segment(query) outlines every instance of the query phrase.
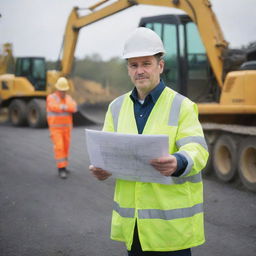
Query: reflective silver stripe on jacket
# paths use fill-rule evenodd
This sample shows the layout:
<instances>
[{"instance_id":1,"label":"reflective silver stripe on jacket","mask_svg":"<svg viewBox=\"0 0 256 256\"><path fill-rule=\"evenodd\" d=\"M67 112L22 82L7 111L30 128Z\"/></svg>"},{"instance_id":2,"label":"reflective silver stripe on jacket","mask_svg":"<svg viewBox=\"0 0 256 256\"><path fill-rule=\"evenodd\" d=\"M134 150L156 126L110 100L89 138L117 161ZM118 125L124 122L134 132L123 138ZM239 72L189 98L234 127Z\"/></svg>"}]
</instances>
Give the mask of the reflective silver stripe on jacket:
<instances>
[{"instance_id":1,"label":"reflective silver stripe on jacket","mask_svg":"<svg viewBox=\"0 0 256 256\"><path fill-rule=\"evenodd\" d=\"M54 93L55 94L51 94L51 98L52 96L59 104L60 100L60 97L59 97Z\"/></svg>"},{"instance_id":2,"label":"reflective silver stripe on jacket","mask_svg":"<svg viewBox=\"0 0 256 256\"><path fill-rule=\"evenodd\" d=\"M50 125L48 126L50 127L72 127L72 124L52 124Z\"/></svg>"},{"instance_id":3,"label":"reflective silver stripe on jacket","mask_svg":"<svg viewBox=\"0 0 256 256\"><path fill-rule=\"evenodd\" d=\"M69 116L72 114L68 112L49 112L48 110L47 115L48 117L57 116Z\"/></svg>"},{"instance_id":4,"label":"reflective silver stripe on jacket","mask_svg":"<svg viewBox=\"0 0 256 256\"><path fill-rule=\"evenodd\" d=\"M201 203L199 204L197 204L191 207L185 208L175 209L169 210L149 209L138 210L138 218L141 219L156 219L171 220L181 218L186 218L194 216L195 214L202 213L203 211L203 204Z\"/></svg>"},{"instance_id":5,"label":"reflective silver stripe on jacket","mask_svg":"<svg viewBox=\"0 0 256 256\"><path fill-rule=\"evenodd\" d=\"M176 177L172 177L173 181L174 179L174 184L182 184L186 182L197 183L201 182L202 181L202 177L201 172L200 172L195 175L189 176L183 177L185 176ZM185 171L182 175L184 175L184 173L188 174L187 173L190 171L191 167L188 167L188 172L186 172L187 168Z\"/></svg>"},{"instance_id":6,"label":"reflective silver stripe on jacket","mask_svg":"<svg viewBox=\"0 0 256 256\"><path fill-rule=\"evenodd\" d=\"M66 158L62 158L60 159L56 159L56 161L57 163L69 160Z\"/></svg>"},{"instance_id":7,"label":"reflective silver stripe on jacket","mask_svg":"<svg viewBox=\"0 0 256 256\"><path fill-rule=\"evenodd\" d=\"M208 147L206 142L204 138L205 137L199 136L187 136L189 137L185 137L177 141L176 142L177 147L180 148L180 147L190 143L197 143L199 144L203 147L208 151Z\"/></svg>"},{"instance_id":8,"label":"reflective silver stripe on jacket","mask_svg":"<svg viewBox=\"0 0 256 256\"><path fill-rule=\"evenodd\" d=\"M117 132L117 128L119 115L123 101L126 95L124 94L119 97L112 103L110 107L113 119L114 127L114 131Z\"/></svg>"},{"instance_id":9,"label":"reflective silver stripe on jacket","mask_svg":"<svg viewBox=\"0 0 256 256\"><path fill-rule=\"evenodd\" d=\"M133 208L124 208L120 207L118 203L114 201L114 205L113 208L120 216L128 218L133 218L135 214L135 209Z\"/></svg>"},{"instance_id":10,"label":"reflective silver stripe on jacket","mask_svg":"<svg viewBox=\"0 0 256 256\"><path fill-rule=\"evenodd\" d=\"M172 177L174 176L166 177L168 180L169 181L165 184L171 185L176 184L184 184L186 182L197 183L202 181L201 172L191 176L182 176L188 174L192 168L193 164L193 161L189 160L188 163L187 167L182 175L178 177Z\"/></svg>"},{"instance_id":11,"label":"reflective silver stripe on jacket","mask_svg":"<svg viewBox=\"0 0 256 256\"><path fill-rule=\"evenodd\" d=\"M170 111L168 125L171 126L178 126L179 117L181 105L185 97L178 93L177 93L174 98L172 104Z\"/></svg>"},{"instance_id":12,"label":"reflective silver stripe on jacket","mask_svg":"<svg viewBox=\"0 0 256 256\"><path fill-rule=\"evenodd\" d=\"M194 164L193 160L192 159L188 154L186 151L180 151L177 153L181 154L187 159L188 163L186 168L182 175L180 177L187 175L191 170Z\"/></svg>"},{"instance_id":13,"label":"reflective silver stripe on jacket","mask_svg":"<svg viewBox=\"0 0 256 256\"><path fill-rule=\"evenodd\" d=\"M138 218L141 219L156 219L171 220L181 218L186 218L194 216L195 214L202 213L203 211L203 204L201 203L195 205L191 207L186 208L174 209L170 210L150 209L139 209L138 212ZM135 216L135 209L133 208L126 208L120 207L118 203L114 201L114 205L113 209L122 217L129 218L134 218Z\"/></svg>"}]
</instances>

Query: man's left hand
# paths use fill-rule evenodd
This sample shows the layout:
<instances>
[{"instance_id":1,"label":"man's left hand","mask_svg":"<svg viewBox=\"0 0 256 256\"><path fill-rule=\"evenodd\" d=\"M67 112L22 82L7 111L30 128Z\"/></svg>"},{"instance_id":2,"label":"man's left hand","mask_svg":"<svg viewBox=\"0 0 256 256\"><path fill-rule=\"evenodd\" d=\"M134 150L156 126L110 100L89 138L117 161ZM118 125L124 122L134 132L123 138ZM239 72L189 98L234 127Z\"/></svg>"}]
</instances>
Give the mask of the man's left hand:
<instances>
[{"instance_id":1,"label":"man's left hand","mask_svg":"<svg viewBox=\"0 0 256 256\"><path fill-rule=\"evenodd\" d=\"M171 155L168 155L170 156L156 158L151 160L150 163L153 167L163 175L166 176L170 176L176 171L177 167L177 160L175 156Z\"/></svg>"}]
</instances>

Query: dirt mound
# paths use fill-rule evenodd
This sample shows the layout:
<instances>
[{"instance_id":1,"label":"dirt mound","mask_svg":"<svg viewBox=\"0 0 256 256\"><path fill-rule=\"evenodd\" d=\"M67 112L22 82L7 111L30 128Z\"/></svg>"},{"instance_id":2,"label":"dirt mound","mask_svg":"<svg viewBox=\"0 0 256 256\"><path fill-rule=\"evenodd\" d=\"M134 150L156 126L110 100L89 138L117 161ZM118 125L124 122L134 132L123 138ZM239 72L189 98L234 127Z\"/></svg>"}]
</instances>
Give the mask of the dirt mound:
<instances>
[{"instance_id":1,"label":"dirt mound","mask_svg":"<svg viewBox=\"0 0 256 256\"><path fill-rule=\"evenodd\" d=\"M100 83L94 81L88 80L83 79L78 77L71 78L74 85L74 89L71 93L72 97L76 100L78 104L87 103L92 103L90 104L105 102L109 102L118 96L117 92L115 92L112 88L108 87L104 88Z\"/></svg>"}]
</instances>

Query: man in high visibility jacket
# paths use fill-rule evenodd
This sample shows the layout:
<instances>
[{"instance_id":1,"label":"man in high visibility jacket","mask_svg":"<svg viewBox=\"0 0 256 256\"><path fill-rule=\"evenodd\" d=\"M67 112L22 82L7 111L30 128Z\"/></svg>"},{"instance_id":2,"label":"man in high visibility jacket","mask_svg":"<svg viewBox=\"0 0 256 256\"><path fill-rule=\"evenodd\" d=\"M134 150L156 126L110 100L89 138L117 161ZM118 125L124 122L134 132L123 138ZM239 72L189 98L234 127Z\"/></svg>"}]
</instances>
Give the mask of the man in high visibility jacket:
<instances>
[{"instance_id":1,"label":"man in high visibility jacket","mask_svg":"<svg viewBox=\"0 0 256 256\"><path fill-rule=\"evenodd\" d=\"M164 255L187 256L191 255L191 248L204 243L203 204L203 187L201 175L201 171L206 164L208 157L208 152L202 129L198 119L198 113L196 104L173 90L165 86L164 82L160 79L160 75L163 71L164 63L162 57L165 51L161 40L157 34L148 28L137 28L125 43L123 57L127 59L128 73L135 87L132 91L117 98L111 103L107 112L103 129L103 131L137 134L163 134L169 136L169 155L151 160L150 164L163 175L171 177L171 184L150 183L117 179L116 183L112 216L111 239L125 242L129 256L158 255ZM90 165L89 170L100 180L104 180L111 176L111 170L104 170L96 166Z\"/></svg>"},{"instance_id":2,"label":"man in high visibility jacket","mask_svg":"<svg viewBox=\"0 0 256 256\"><path fill-rule=\"evenodd\" d=\"M59 177L64 179L68 177L67 176L68 171L66 168L68 165L68 159L70 143L72 126L73 125L72 118L72 113L76 112L77 108L77 105L70 95L65 94L69 89L69 85L67 79L63 77L60 77L55 85L56 91L53 93L47 96L46 106L47 108L47 119L50 132L50 136L53 143L54 153L55 158L58 171Z\"/></svg>"}]
</instances>

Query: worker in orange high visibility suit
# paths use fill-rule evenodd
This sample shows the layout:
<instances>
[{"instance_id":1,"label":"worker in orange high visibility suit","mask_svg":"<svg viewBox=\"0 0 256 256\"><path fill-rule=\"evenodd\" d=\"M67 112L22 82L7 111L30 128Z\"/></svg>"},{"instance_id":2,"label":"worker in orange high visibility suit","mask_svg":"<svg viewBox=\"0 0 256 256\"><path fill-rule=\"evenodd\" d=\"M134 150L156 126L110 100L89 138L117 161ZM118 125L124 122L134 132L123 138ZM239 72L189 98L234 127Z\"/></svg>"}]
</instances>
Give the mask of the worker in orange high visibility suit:
<instances>
[{"instance_id":1,"label":"worker in orange high visibility suit","mask_svg":"<svg viewBox=\"0 0 256 256\"><path fill-rule=\"evenodd\" d=\"M47 119L51 137L53 144L54 149L54 153L58 170L59 177L64 179L67 178L68 171L66 168L68 164L69 147L70 147L71 132L73 124L72 117L72 113L77 112L77 105L70 95L65 94L70 89L67 79L63 77L60 77L55 85L56 91L53 93L47 96L47 101L46 105L47 109Z\"/></svg>"}]
</instances>

